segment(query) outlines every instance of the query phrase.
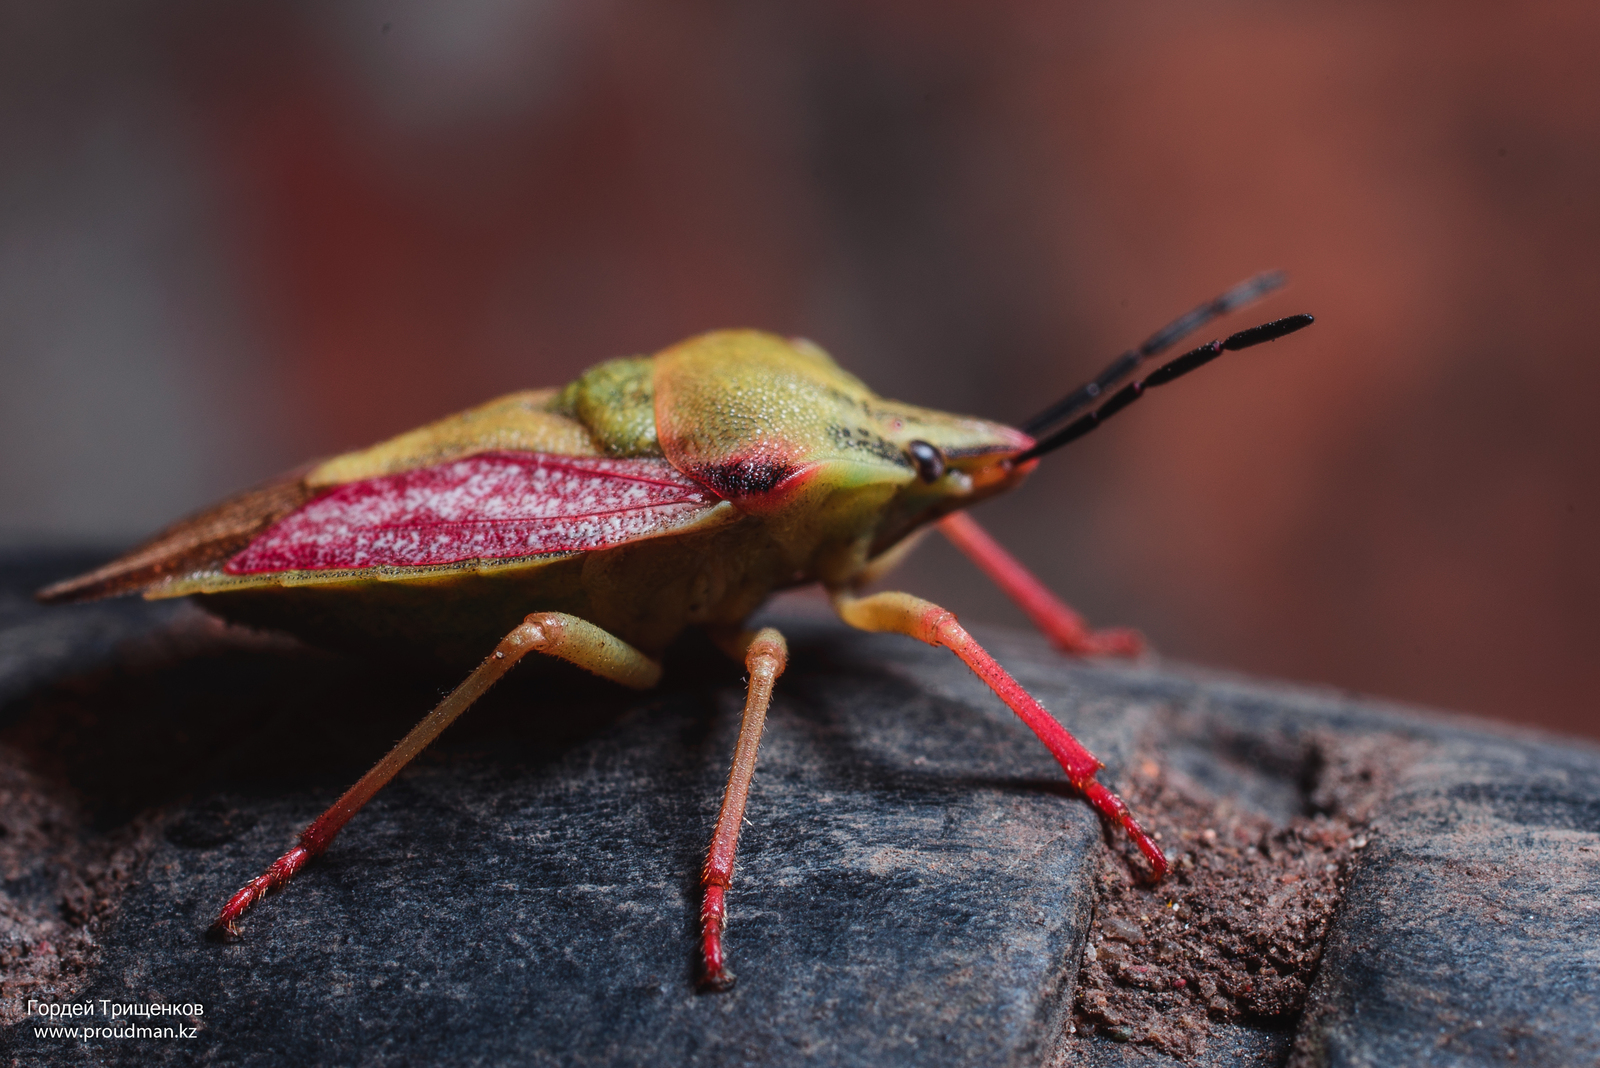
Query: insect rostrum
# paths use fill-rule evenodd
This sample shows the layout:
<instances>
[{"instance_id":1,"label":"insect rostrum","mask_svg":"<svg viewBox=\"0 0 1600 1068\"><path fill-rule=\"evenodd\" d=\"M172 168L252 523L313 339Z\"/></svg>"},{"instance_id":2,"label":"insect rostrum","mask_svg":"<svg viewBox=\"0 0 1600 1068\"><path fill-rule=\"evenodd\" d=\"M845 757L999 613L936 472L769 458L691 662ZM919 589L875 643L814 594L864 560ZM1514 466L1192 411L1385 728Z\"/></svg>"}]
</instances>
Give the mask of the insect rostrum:
<instances>
[{"instance_id":1,"label":"insect rostrum","mask_svg":"<svg viewBox=\"0 0 1600 1068\"><path fill-rule=\"evenodd\" d=\"M1144 394L1228 350L1274 339L1310 323L1303 315L1210 343L1111 393L1140 364L1198 326L1279 284L1264 275L1189 313L1020 430L882 399L813 344L753 331L719 331L690 339L650 357L610 360L563 388L515 393L363 450L332 458L185 519L114 562L39 592L47 603L134 593L150 598L191 597L222 617L337 646L409 647L476 667L417 727L302 834L297 845L227 901L212 930L232 937L245 910L326 850L347 820L495 681L531 651L562 658L625 686L647 689L660 678L659 655L685 627L700 626L749 671L749 688L732 768L702 875L702 984L717 991L733 983L721 944L738 840L768 703L789 655L777 630L748 631L743 623L775 589L821 583L843 622L862 630L897 632L953 651L1035 732L1061 764L1070 782L1107 820L1126 829L1160 880L1168 862L1118 797L1094 778L1102 765L973 640L949 611L908 594L856 592L895 564L919 533L935 525L1010 593L1061 650L1081 654L1134 654L1141 646L1133 631L1094 632L984 533L961 509L1022 483L1044 453L1085 433Z\"/></svg>"}]
</instances>

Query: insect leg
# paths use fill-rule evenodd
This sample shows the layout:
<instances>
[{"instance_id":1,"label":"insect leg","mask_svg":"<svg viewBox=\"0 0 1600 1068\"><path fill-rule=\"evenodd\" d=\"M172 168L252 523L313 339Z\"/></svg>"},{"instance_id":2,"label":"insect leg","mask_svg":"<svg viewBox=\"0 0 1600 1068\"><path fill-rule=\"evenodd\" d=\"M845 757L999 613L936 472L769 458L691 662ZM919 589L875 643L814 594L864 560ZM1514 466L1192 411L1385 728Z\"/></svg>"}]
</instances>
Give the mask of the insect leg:
<instances>
[{"instance_id":1,"label":"insect leg","mask_svg":"<svg viewBox=\"0 0 1600 1068\"><path fill-rule=\"evenodd\" d=\"M906 593L890 592L859 598L841 590L832 592L834 608L845 622L861 630L901 633L954 652L1031 728L1063 767L1073 787L1082 793L1104 818L1121 825L1148 860L1157 882L1164 876L1169 865L1163 853L1145 833L1119 796L1094 779L1103 764L1092 755L961 627L951 612Z\"/></svg>"},{"instance_id":2,"label":"insect leg","mask_svg":"<svg viewBox=\"0 0 1600 1068\"><path fill-rule=\"evenodd\" d=\"M608 679L638 689L650 688L660 679L661 665L597 626L565 613L545 612L530 615L498 644L493 652L382 759L300 835L299 843L231 897L212 924L212 932L234 938L240 916L266 893L287 883L307 862L324 851L346 822L403 768L527 653L538 652L564 659Z\"/></svg>"},{"instance_id":3,"label":"insect leg","mask_svg":"<svg viewBox=\"0 0 1600 1068\"><path fill-rule=\"evenodd\" d=\"M1136 656L1143 650L1143 640L1137 631L1121 628L1091 631L1082 616L1058 598L965 512L953 512L937 523L941 533L976 564L1033 622L1058 649L1070 654Z\"/></svg>"},{"instance_id":4,"label":"insect leg","mask_svg":"<svg viewBox=\"0 0 1600 1068\"><path fill-rule=\"evenodd\" d=\"M735 977L727 968L721 938L727 922L725 896L731 882L740 831L773 686L787 665L787 642L777 630L769 627L753 633L745 632L732 642L722 643L733 653L744 647L742 657L749 675L747 697L728 781L701 878L703 899L700 917L703 961L702 988L719 993L733 987Z\"/></svg>"}]
</instances>

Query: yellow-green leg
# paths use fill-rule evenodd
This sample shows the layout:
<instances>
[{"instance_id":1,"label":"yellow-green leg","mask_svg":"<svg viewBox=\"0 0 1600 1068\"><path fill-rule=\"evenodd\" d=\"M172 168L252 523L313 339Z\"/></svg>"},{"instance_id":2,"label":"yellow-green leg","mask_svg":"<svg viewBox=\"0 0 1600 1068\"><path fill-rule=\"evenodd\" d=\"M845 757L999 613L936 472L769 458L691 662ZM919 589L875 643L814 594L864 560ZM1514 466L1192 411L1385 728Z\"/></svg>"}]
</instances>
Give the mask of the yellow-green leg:
<instances>
[{"instance_id":1,"label":"yellow-green leg","mask_svg":"<svg viewBox=\"0 0 1600 1068\"><path fill-rule=\"evenodd\" d=\"M735 979L727 967L721 939L727 922L725 895L731 883L739 836L773 686L787 665L787 645L782 635L775 628L764 628L758 632L744 632L719 639L719 644L732 656L743 661L749 674L747 696L734 756L719 815L702 874L703 903L700 915L703 960L702 987L714 991L730 990Z\"/></svg>"},{"instance_id":2,"label":"yellow-green leg","mask_svg":"<svg viewBox=\"0 0 1600 1068\"><path fill-rule=\"evenodd\" d=\"M605 678L639 690L651 687L660 679L661 665L626 643L591 623L565 613L545 612L530 615L498 644L493 652L382 759L300 835L299 844L231 897L212 925L212 932L232 937L238 934L237 921L264 894L287 883L307 862L325 850L346 822L404 767L527 653L536 652L564 659Z\"/></svg>"},{"instance_id":3,"label":"yellow-green leg","mask_svg":"<svg viewBox=\"0 0 1600 1068\"><path fill-rule=\"evenodd\" d=\"M1163 853L1147 835L1118 796L1094 778L1104 765L1088 751L960 626L952 612L906 593L890 592L859 598L843 590L832 593L833 607L845 622L861 630L901 633L954 652L1031 728L1064 768L1072 785L1106 818L1121 825L1148 860L1157 882L1166 874L1168 863Z\"/></svg>"}]
</instances>

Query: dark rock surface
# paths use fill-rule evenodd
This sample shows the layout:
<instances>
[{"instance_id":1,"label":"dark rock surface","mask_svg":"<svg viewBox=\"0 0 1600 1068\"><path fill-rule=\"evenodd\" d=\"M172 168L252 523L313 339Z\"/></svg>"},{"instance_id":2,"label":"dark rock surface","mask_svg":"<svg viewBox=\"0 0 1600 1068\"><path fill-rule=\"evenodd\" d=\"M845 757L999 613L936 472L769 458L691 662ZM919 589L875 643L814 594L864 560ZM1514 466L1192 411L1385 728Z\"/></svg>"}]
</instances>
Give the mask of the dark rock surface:
<instances>
[{"instance_id":1,"label":"dark rock surface","mask_svg":"<svg viewBox=\"0 0 1600 1068\"><path fill-rule=\"evenodd\" d=\"M7 705L45 683L70 673L83 673L108 663L121 644L171 620L182 606L122 600L76 606L68 612L46 612L33 602L31 592L50 581L103 561L104 555L60 551L0 557L0 708Z\"/></svg>"},{"instance_id":2,"label":"dark rock surface","mask_svg":"<svg viewBox=\"0 0 1600 1068\"><path fill-rule=\"evenodd\" d=\"M660 690L636 696L566 671L517 671L353 821L328 854L247 918L242 942L222 946L202 936L220 901L273 858L451 684L217 628L191 609L127 602L44 611L15 595L83 561L35 559L0 571L0 746L24 783L70 798L46 829L63 841L136 840L140 859L127 880L86 883L114 900L74 909L34 873L5 883L16 910L58 907L101 945L80 973L65 968L32 996L48 1001L201 1002L203 1018L138 1020L139 1025L198 1024L194 1039L37 1039L37 1017L0 1031L0 1064L1140 1064L1172 1061L1158 1049L1067 1029L1105 847L1099 825L1065 789L1048 754L954 658L901 638L859 635L790 606L780 618L794 651L768 723L733 895L729 947L740 984L727 996L693 993L695 882L729 760L743 688L738 669L695 640L676 650ZM983 632L999 658L1108 763L1107 781L1134 784L1143 761L1187 777L1236 807L1281 822L1326 803L1302 756L1313 738L1394 738L1407 755L1365 846L1341 877L1348 888L1304 1015L1289 1024L1219 1019L1189 1063L1492 1064L1591 1064L1600 1055L1600 753L1584 744L1515 737L1466 721L1429 718L1351 699L1152 666L1092 666L1063 661L1030 636ZM24 924L11 960L50 959ZM33 852L69 866L76 855L59 843Z\"/></svg>"},{"instance_id":3,"label":"dark rock surface","mask_svg":"<svg viewBox=\"0 0 1600 1068\"><path fill-rule=\"evenodd\" d=\"M1600 764L1588 747L1524 744L1452 732L1436 737L1436 746L1407 770L1386 813L1384 830L1355 869L1304 1028L1298 1063L1315 1065L1600 1064Z\"/></svg>"}]
</instances>

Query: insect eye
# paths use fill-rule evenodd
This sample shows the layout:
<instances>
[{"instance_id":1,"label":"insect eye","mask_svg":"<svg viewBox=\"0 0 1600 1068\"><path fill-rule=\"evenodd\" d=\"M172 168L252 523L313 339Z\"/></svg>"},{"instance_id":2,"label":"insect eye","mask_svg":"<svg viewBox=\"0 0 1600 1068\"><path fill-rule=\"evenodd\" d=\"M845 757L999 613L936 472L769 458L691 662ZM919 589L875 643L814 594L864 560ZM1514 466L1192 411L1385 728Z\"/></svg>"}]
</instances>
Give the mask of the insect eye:
<instances>
[{"instance_id":1,"label":"insect eye","mask_svg":"<svg viewBox=\"0 0 1600 1068\"><path fill-rule=\"evenodd\" d=\"M944 456L938 448L927 442L915 439L907 445L906 450L917 472L919 479L926 483L932 483L944 475L946 468Z\"/></svg>"}]
</instances>

